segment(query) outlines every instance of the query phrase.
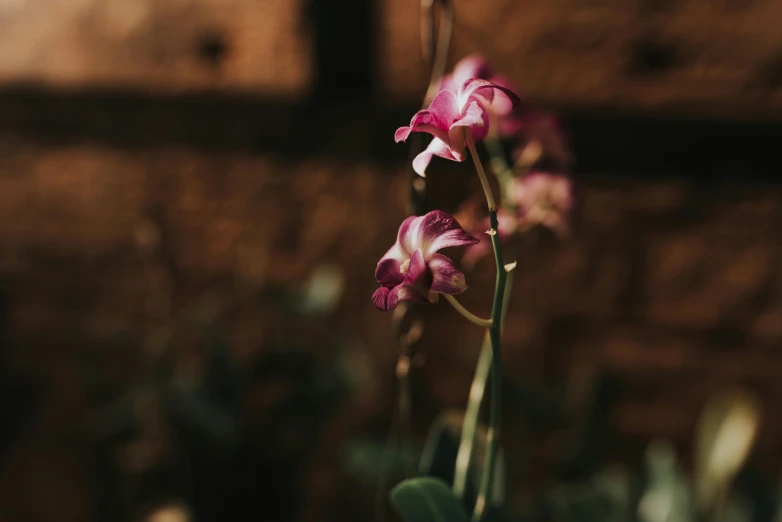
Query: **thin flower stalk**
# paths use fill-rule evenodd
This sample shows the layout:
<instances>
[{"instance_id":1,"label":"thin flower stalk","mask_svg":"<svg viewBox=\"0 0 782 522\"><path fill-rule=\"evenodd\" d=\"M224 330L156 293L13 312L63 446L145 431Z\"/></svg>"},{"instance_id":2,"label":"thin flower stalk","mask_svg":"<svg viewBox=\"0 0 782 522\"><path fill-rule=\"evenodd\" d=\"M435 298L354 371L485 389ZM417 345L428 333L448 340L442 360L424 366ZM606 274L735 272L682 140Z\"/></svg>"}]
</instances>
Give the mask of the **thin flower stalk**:
<instances>
[{"instance_id":1,"label":"thin flower stalk","mask_svg":"<svg viewBox=\"0 0 782 522\"><path fill-rule=\"evenodd\" d=\"M488 330L482 344L468 398L455 465L454 478L452 490L458 498L463 498L465 492L470 465L473 456L481 409L492 365L492 348L490 336ZM490 136L483 142L489 155L493 172L500 186L500 196L503 206L512 205L512 200L509 196L514 179L513 172L506 159L499 140ZM504 327L504 323L510 301L511 290L513 286L513 272L505 270L507 274L505 282L505 293L502 301L501 324L501 332Z\"/></svg>"},{"instance_id":2,"label":"thin flower stalk","mask_svg":"<svg viewBox=\"0 0 782 522\"><path fill-rule=\"evenodd\" d=\"M471 322L479 326L486 328L490 327L492 323L490 319L483 319L472 313L463 306L453 295L443 294L444 297L453 307L457 311L464 317Z\"/></svg>"},{"instance_id":3,"label":"thin flower stalk","mask_svg":"<svg viewBox=\"0 0 782 522\"><path fill-rule=\"evenodd\" d=\"M497 207L493 196L492 191L476 149L472 136L468 133L465 133L468 147L472 156L485 196L490 213L494 212L494 221L497 222L496 215ZM495 231L499 228L493 223L490 230Z\"/></svg>"},{"instance_id":4,"label":"thin flower stalk","mask_svg":"<svg viewBox=\"0 0 782 522\"><path fill-rule=\"evenodd\" d=\"M461 433L460 441L455 462L454 481L452 490L458 498L462 498L466 489L468 474L473 456L481 409L491 369L492 355L491 339L487 330L482 344L473 380L471 385ZM513 272L508 272L505 283L505 292L502 307L502 319L501 332L504 327L504 322L510 301L511 289L513 285Z\"/></svg>"},{"instance_id":5,"label":"thin flower stalk","mask_svg":"<svg viewBox=\"0 0 782 522\"><path fill-rule=\"evenodd\" d=\"M487 455L481 483L472 518L473 522L477 522L481 520L485 511L487 500L492 490L499 447L499 430L501 418L501 350L500 346L501 334L502 313L507 275L503 259L501 241L497 231L499 227L497 215L497 208L481 162L470 134L466 132L467 144L483 187L489 209L490 227L489 233L494 253L496 268L495 290L491 316L492 325L488 328L492 353L491 366L491 398L489 427L487 435Z\"/></svg>"}]
</instances>

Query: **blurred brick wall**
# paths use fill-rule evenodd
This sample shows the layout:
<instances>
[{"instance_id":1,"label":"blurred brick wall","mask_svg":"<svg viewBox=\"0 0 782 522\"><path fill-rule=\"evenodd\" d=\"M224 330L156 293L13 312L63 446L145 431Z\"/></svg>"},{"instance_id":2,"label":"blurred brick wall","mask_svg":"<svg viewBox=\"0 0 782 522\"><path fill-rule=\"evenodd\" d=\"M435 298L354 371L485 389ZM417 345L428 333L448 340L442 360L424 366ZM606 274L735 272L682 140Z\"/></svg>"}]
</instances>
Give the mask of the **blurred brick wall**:
<instances>
[{"instance_id":1,"label":"blurred brick wall","mask_svg":"<svg viewBox=\"0 0 782 522\"><path fill-rule=\"evenodd\" d=\"M8 43L0 54L0 83L39 82L57 87L116 86L159 92L197 89L250 90L294 99L306 94L312 80L311 30L303 17L304 1L266 0L258 2L243 0L141 0L130 2L123 0L55 0L44 2L7 1L0 4L0 31Z\"/></svg>"},{"instance_id":2,"label":"blurred brick wall","mask_svg":"<svg viewBox=\"0 0 782 522\"><path fill-rule=\"evenodd\" d=\"M465 54L479 49L515 81L523 93L532 99L558 105L625 107L758 116L779 115L782 57L777 28L782 6L774 1L704 0L602 0L594 3L581 0L494 0L478 4L456 0L454 37L450 55L452 63ZM0 57L0 82L41 82L57 86L113 85L157 91L207 88L245 90L294 98L304 95L312 85L315 67L314 37L309 15L316 3L306 1L184 0L126 2L122 0L58 0L47 3L11 1L0 4L0 30L9 44ZM392 99L417 100L427 83L420 48L418 0L386 0L376 3L376 72L381 92ZM346 38L366 34L355 30L344 33ZM370 44L354 38L353 47Z\"/></svg>"},{"instance_id":3,"label":"blurred brick wall","mask_svg":"<svg viewBox=\"0 0 782 522\"><path fill-rule=\"evenodd\" d=\"M133 237L151 199L163 205L172 263L179 275L176 302L184 304L214 283L235 276L242 285L281 284L296 288L321 263L340 265L347 277L347 292L340 307L340 324L361 331L374 355L391 369L395 352L388 316L370 309L374 264L393 240L397 224L404 216L405 170L317 157L301 160L264 155L167 150L138 153L93 146L44 147L29 145L5 146L0 174L2 277L10 286L13 335L25 349L19 355L39 372L67 355L68 347L95 346L106 332L142 326L147 286ZM506 344L508 375L524 376L544 368L555 373L582 363L608 366L621 374L624 392L616 420L621 434L643 441L657 433L684 440L692 429L695 415L709 394L728 384L746 383L759 388L771 407L781 392L782 360L777 352L782 338L782 252L777 238L782 220L782 188L742 186L706 194L690 182L601 179L592 175L583 185L581 222L572 240L560 244L545 236L521 252ZM422 348L431 353L425 370L435 402L458 407L464 401L480 333L469 324L453 326L453 311L443 305L425 311L432 321ZM469 274L471 289L463 301L478 310L485 309L494 276L488 261ZM238 352L249 356L267 326L261 318L234 332ZM763 433L773 439L782 427L770 417Z\"/></svg>"},{"instance_id":4,"label":"blurred brick wall","mask_svg":"<svg viewBox=\"0 0 782 522\"><path fill-rule=\"evenodd\" d=\"M396 120L368 125L363 111L334 110L317 118L293 110L197 120L188 106L166 109L172 98L161 97L152 108L115 118L119 107L91 106L88 92L70 112L4 102L0 163L0 278L9 297L10 330L21 366L49 382L42 410L29 429L38 436L77 432L89 403L76 352L100 353L117 382L131 382L141 369L140 354L104 342L114 332L144 327L148 283L136 242L137 230L157 207L166 230L168 262L176 274L175 309L221 281L235 280L239 287L298 286L322 262L342 267L348 282L334 324L343 331L356 332L371 361L370 391L345 407L318 438L319 449L310 474L312 521L343 489L334 450L345 437L389 414L396 349L389 317L371 308L374 265L392 242L405 209L407 166L377 153L376 135L391 136ZM704 191L702 181L601 176L602 172L584 172L580 225L571 241L561 244L546 237L531 237L520 257L504 355L508 376L544 385L575 368L608 367L618 373L623 396L612 420L625 447L635 452L653 436L664 435L686 445L700 407L713 391L740 382L757 389L772 413L782 390L782 281L781 264L782 188L737 180L721 189ZM726 0L705 11L706 2L528 2L479 9L458 1L453 58L479 48L513 77L530 97L554 104L650 108L679 106L715 114L763 109L774 115L779 103L774 75L752 83L761 68L775 60L775 2L753 2L747 9ZM36 3L0 3L0 29L15 46L0 56L0 87L40 81L54 90L112 85L160 95L183 90L251 91L272 101L303 99L312 86L311 39L298 2L142 2L58 0L45 9ZM415 370L417 431L441 408L464 405L481 335L443 304L426 308L425 366ZM394 100L418 100L425 81L419 50L416 1L380 2L380 89ZM270 337L301 332L268 310L244 304L229 321L232 344L241 360L250 360ZM429 179L445 210L453 210L475 180L462 173L451 177L435 172ZM762 429L761 452L767 469L779 468L782 424L770 413ZM463 298L472 309L486 310L492 281L491 267L486 262L468 276L472 291ZM321 142L299 145L305 125ZM68 452L57 454L68 477L72 464ZM221 147L201 147L212 136ZM214 133L201 129L224 124Z\"/></svg>"},{"instance_id":5,"label":"blurred brick wall","mask_svg":"<svg viewBox=\"0 0 782 522\"><path fill-rule=\"evenodd\" d=\"M455 24L450 63L470 52L480 50L518 85L522 93L534 100L557 105L621 107L713 114L767 116L769 108L778 116L782 107L780 92L780 45L777 25L782 16L782 5L774 1L644 0L631 1L617 0L494 0L478 3L454 0ZM427 82L420 50L417 0L383 0L379 72L382 90L392 97L416 100Z\"/></svg>"}]
</instances>

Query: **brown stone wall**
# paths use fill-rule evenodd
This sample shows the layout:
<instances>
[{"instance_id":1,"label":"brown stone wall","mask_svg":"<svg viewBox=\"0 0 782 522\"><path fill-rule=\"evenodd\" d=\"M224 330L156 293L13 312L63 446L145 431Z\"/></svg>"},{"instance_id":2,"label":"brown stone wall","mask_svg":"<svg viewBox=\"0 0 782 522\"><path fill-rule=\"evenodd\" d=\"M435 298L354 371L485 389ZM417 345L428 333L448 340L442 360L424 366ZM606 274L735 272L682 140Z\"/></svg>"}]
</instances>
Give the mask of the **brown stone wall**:
<instances>
[{"instance_id":1,"label":"brown stone wall","mask_svg":"<svg viewBox=\"0 0 782 522\"><path fill-rule=\"evenodd\" d=\"M780 115L778 22L782 17L782 7L774 1L642 0L637 1L527 0L516 2L497 0L478 4L457 0L451 62L478 49L511 77L528 98L556 105L599 106L742 116ZM240 90L296 98L306 95L314 78L315 54L310 2L226 0L124 2L120 0L58 1L43 3L9 2L0 7L0 30L10 44L0 58L0 83L31 82L59 86L112 85L159 91L203 89ZM382 95L396 100L418 100L426 82L420 42L418 1L414 0L388 0L376 4L376 74ZM358 39L353 45L368 45Z\"/></svg>"},{"instance_id":2,"label":"brown stone wall","mask_svg":"<svg viewBox=\"0 0 782 522\"><path fill-rule=\"evenodd\" d=\"M218 281L235 277L239 287L299 286L318 264L337 264L347 277L339 322L358 333L391 373L395 350L387 317L371 309L368 299L374 287L373 266L391 242L404 211L405 177L403 168L314 157L302 161L265 154L204 153L185 149L138 152L87 146L5 145L0 188L3 197L0 239L3 246L2 279L10 284L13 335L25 349L20 355L32 369L45 373L52 355L67 359L68 347L100 345L100 337L118 329L143 327L145 297L148 289L134 234L153 200L163 207L171 266L178 277L174 306L181 306ZM561 244L545 236L526 244L520 255L509 326L506 359L509 374L523 376L542 369L557 374L576 364L604 365L619 372L626 387L615 419L621 434L644 441L656 433L686 439L696 413L710 393L731 383L758 385L768 401L777 401L782 361L775 353L782 338L779 227L782 222L782 193L776 185L743 188L705 195L695 183L683 181L617 180L591 176L584 182L579 226L572 239ZM444 304L424 310L431 321L421 348L429 354L424 378L436 404L458 406L464 401L480 333L467 324L453 327L454 313ZM472 289L463 300L477 310L486 309L492 285L492 269L488 260L468 275ZM248 358L272 326L259 319L234 332L237 352ZM776 433L782 426L769 418L765 433Z\"/></svg>"},{"instance_id":3,"label":"brown stone wall","mask_svg":"<svg viewBox=\"0 0 782 522\"><path fill-rule=\"evenodd\" d=\"M146 91L176 91L198 89L242 90L294 98L307 94L312 78L311 30L303 17L304 9L301 1L267 0L256 2L241 0L169 0L164 2L153 0L126 2L122 0L56 0L43 3L10 1L0 6L0 31L9 43L0 57L0 84L23 82L42 83L59 87L80 87L91 85L131 87Z\"/></svg>"},{"instance_id":4,"label":"brown stone wall","mask_svg":"<svg viewBox=\"0 0 782 522\"><path fill-rule=\"evenodd\" d=\"M516 82L523 94L535 100L558 105L624 107L695 113L768 116L768 110L780 115L778 22L782 17L782 6L773 1L643 0L604 0L592 3L581 0L540 0L472 2L456 0L454 38L451 53L451 62L478 49ZM379 71L383 91L396 98L417 99L427 80L420 51L417 0L389 0L382 3L382 31Z\"/></svg>"},{"instance_id":5,"label":"brown stone wall","mask_svg":"<svg viewBox=\"0 0 782 522\"><path fill-rule=\"evenodd\" d=\"M305 520L367 519L370 494L356 502L354 486L339 468L338 449L348 437L371 430L384 434L394 406L394 370L398 350L389 316L371 308L375 263L391 244L404 213L409 175L404 146L391 143L393 129L406 121L424 89L416 1L377 2L377 76L384 105L308 106L316 54L304 2L266 1L125 2L60 0L45 3L13 1L0 4L0 32L11 45L0 56L0 283L6 307L11 367L45 382L41 405L0 470L0 520L87 519L94 508L88 465L94 448L83 431L93 412L96 382L131 389L150 371L143 341L160 272L169 277L171 314L176 315L214 287L221 291L221 323L236 358L246 365L290 338L327 364L344 359L352 391L319 431L293 433L313 450L303 469ZM759 450L761 468L776 472L782 459L778 443L782 329L782 189L772 175L743 177L740 167L759 147L737 148L732 163L721 164L730 140L667 156L686 132L667 133L681 122L634 121L643 146L621 129L605 139L601 133L613 123L582 118L572 141L598 143L597 152L582 149L576 171L580 186L578 224L567 242L532 233L521 249L503 356L509 382L526 383L556 395L568 377L606 368L619 379L619 402L610 414L618 441L610 457L633 461L650 438L667 435L686 448L700 408L712 393L735 383L757 390L766 409ZM782 15L778 2L645 2L537 0L474 3L458 0L452 60L478 48L513 78L530 98L558 106L650 110L682 108L684 113L779 116L776 27ZM442 303L421 310L427 326L419 347L426 357L414 369L413 432L421 436L440 409L464 405L482 334ZM346 283L334 316L322 322L293 318L265 293L302 291L308 277L320 266L338 266ZM452 212L479 185L466 167L448 171L440 161L428 179L433 205ZM266 409L286 392L285 384L272 382L246 393L243 417L262 434ZM467 275L471 288L463 303L482 313L487 310L494 276L488 259ZM171 357L188 365L203 332L188 328L176 334ZM67 482L72 515L35 511ZM155 269L141 247L152 221L162 238ZM525 428L510 410L505 435L510 459ZM41 491L29 499L3 484ZM354 348L349 358L332 343L336 338ZM687 170L704 163L700 179ZM541 443L543 459L557 451ZM87 376L85 359L100 370Z\"/></svg>"}]
</instances>

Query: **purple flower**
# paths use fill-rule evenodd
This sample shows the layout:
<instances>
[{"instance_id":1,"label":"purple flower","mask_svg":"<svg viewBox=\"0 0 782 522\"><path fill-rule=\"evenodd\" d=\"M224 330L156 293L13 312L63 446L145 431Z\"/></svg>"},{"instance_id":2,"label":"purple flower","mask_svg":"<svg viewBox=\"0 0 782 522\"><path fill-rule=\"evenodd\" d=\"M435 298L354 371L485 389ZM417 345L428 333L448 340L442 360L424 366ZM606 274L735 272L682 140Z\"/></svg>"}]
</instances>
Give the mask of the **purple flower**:
<instances>
[{"instance_id":1,"label":"purple flower","mask_svg":"<svg viewBox=\"0 0 782 522\"><path fill-rule=\"evenodd\" d=\"M522 105L514 105L505 97L495 97L492 101L479 100L482 106L491 116L491 121L500 137L519 140L515 155L523 165L530 166L543 158L554 161L564 169L572 163L572 157L567 139L558 118L550 114L534 110ZM519 91L506 76L497 73L480 53L472 53L461 60L455 65L452 73L444 77L441 84L443 88L454 90L469 78L480 78L514 92Z\"/></svg>"},{"instance_id":2,"label":"purple flower","mask_svg":"<svg viewBox=\"0 0 782 522\"><path fill-rule=\"evenodd\" d=\"M524 230L540 225L550 229L560 235L566 235L569 231L569 217L575 203L573 185L569 177L561 174L536 171L516 180L513 189L513 199L517 209L519 227Z\"/></svg>"},{"instance_id":3,"label":"purple flower","mask_svg":"<svg viewBox=\"0 0 782 522\"><path fill-rule=\"evenodd\" d=\"M421 217L410 216L400 226L396 243L380 260L374 275L381 286L372 296L372 302L380 310L389 310L395 308L399 301L434 302L437 294L459 294L467 288L464 275L449 258L437 251L447 247L472 245L478 243L477 239L466 233L453 217L442 211L433 211Z\"/></svg>"},{"instance_id":4,"label":"purple flower","mask_svg":"<svg viewBox=\"0 0 782 522\"><path fill-rule=\"evenodd\" d=\"M465 81L470 78L478 78L483 79L513 92L518 92L517 88L513 85L509 78L504 75L496 73L492 67L480 53L474 53L465 57L455 65L452 73L444 77L441 84L443 88L454 90ZM523 129L526 118L526 108L519 104L511 103L507 97L497 97L489 102L483 102L484 108L494 117L492 123L496 122L498 134L503 137L516 137Z\"/></svg>"},{"instance_id":5,"label":"purple flower","mask_svg":"<svg viewBox=\"0 0 782 522\"><path fill-rule=\"evenodd\" d=\"M425 132L431 134L434 138L428 147L413 160L413 168L419 175L424 176L426 168L434 155L450 160L460 162L465 160L465 128L470 130L473 140L477 141L483 139L488 131L486 115L481 103L491 103L494 99L495 91L503 92L513 107L521 103L519 98L509 89L482 79L470 78L461 84L456 92L447 88L443 89L435 96L427 110L420 111L414 115L409 126L399 128L394 135L397 143L406 140L411 132Z\"/></svg>"}]
</instances>

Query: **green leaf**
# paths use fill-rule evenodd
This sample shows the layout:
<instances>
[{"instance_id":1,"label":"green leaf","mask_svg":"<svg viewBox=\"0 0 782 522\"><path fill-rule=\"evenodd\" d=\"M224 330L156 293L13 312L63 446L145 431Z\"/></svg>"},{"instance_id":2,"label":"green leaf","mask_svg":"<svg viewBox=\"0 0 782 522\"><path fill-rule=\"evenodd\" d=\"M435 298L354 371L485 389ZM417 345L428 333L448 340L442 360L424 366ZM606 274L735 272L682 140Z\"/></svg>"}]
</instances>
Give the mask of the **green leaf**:
<instances>
[{"instance_id":1,"label":"green leaf","mask_svg":"<svg viewBox=\"0 0 782 522\"><path fill-rule=\"evenodd\" d=\"M419 477L402 481L391 491L390 496L391 503L402 520L406 522L468 522L468 516L445 482L440 479L429 477Z\"/></svg>"}]
</instances>

